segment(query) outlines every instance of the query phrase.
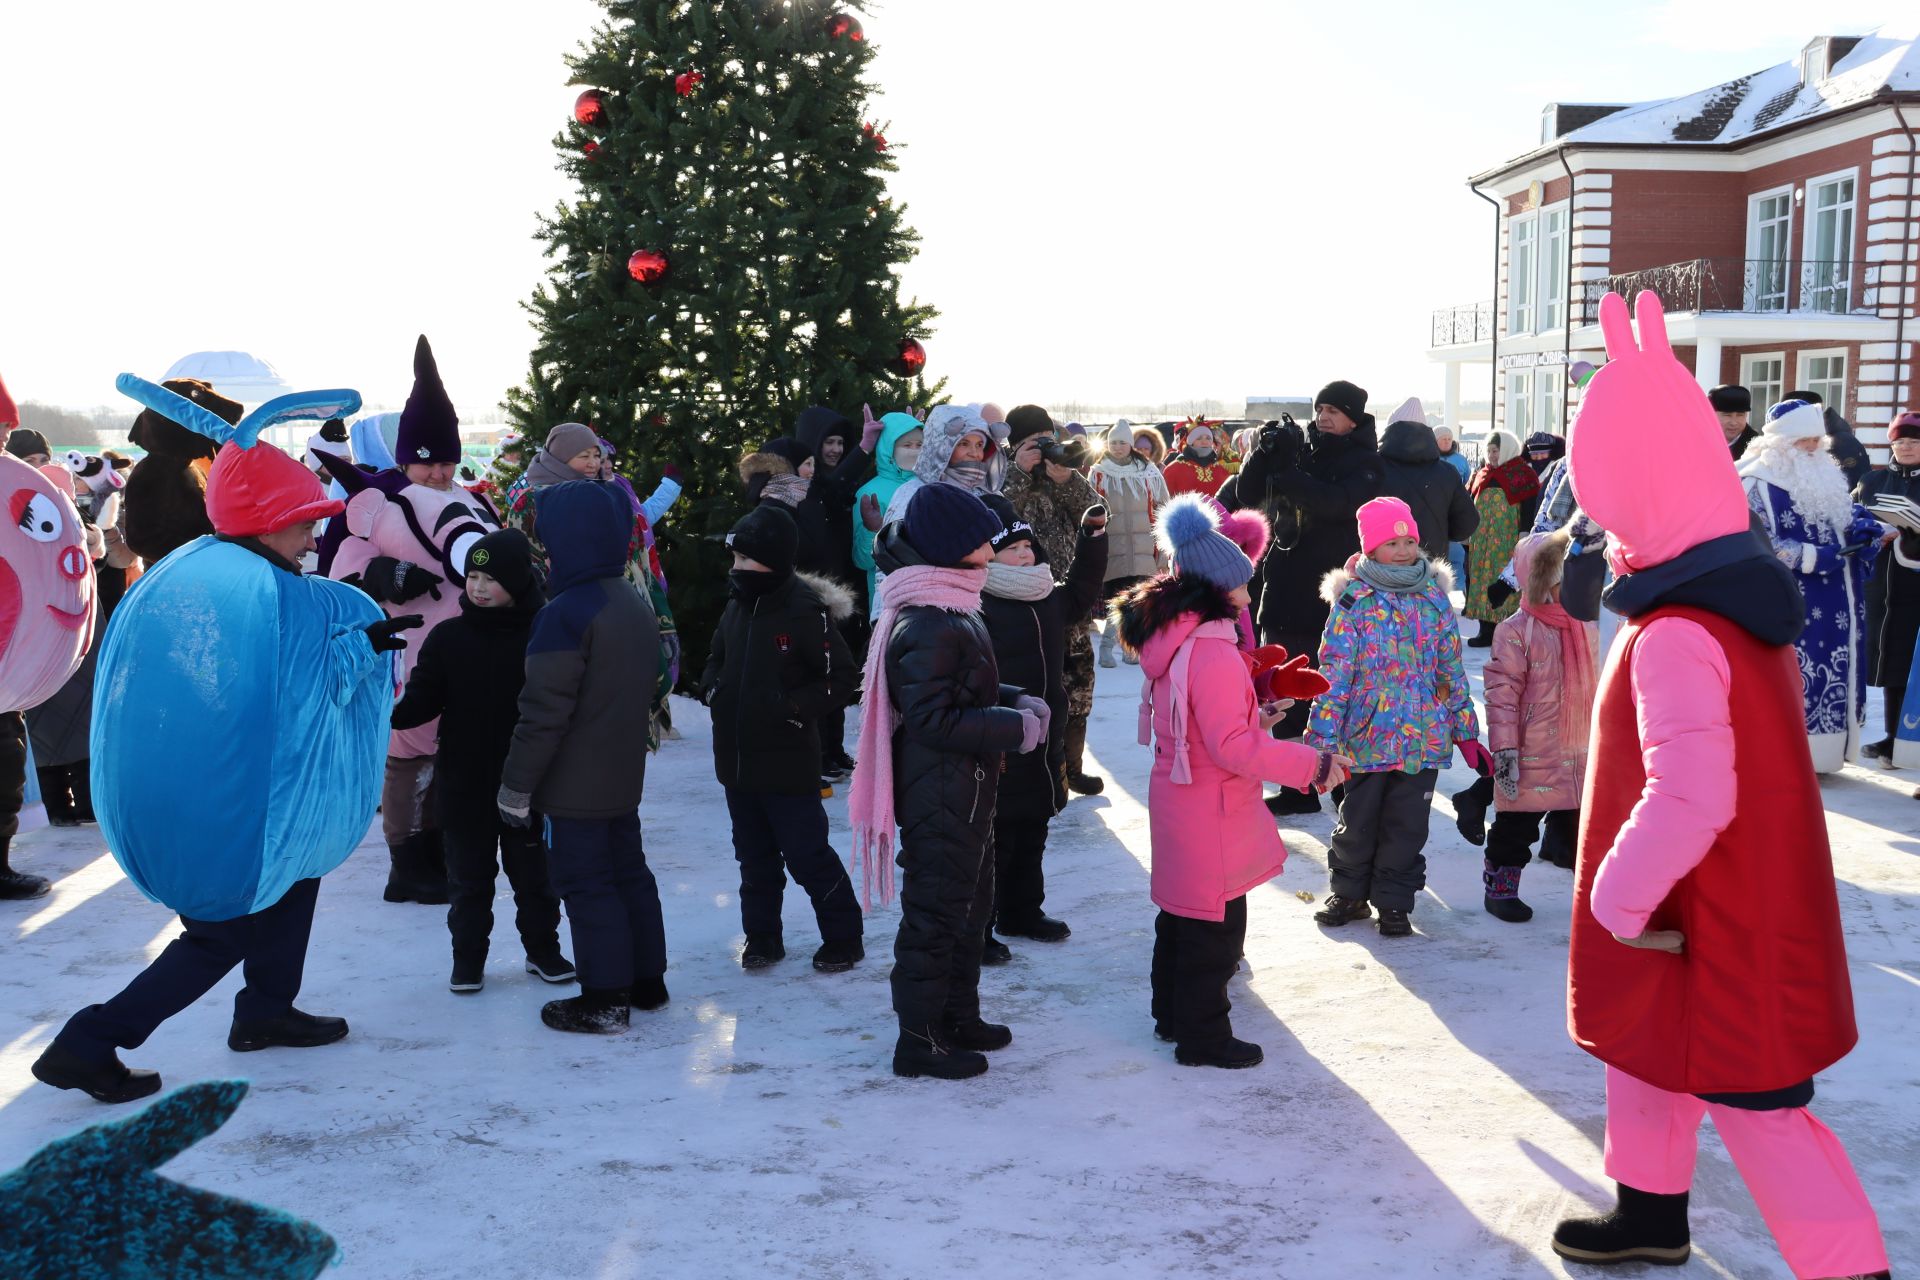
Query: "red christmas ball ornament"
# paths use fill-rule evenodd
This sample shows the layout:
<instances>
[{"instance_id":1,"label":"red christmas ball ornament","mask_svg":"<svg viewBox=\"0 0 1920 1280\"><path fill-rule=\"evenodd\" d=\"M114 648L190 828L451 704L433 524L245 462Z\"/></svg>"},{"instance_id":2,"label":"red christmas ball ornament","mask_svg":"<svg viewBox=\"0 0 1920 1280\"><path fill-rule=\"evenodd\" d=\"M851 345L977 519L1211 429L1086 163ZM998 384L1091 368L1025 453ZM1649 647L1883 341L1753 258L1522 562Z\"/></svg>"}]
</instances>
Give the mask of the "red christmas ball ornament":
<instances>
[{"instance_id":1,"label":"red christmas ball ornament","mask_svg":"<svg viewBox=\"0 0 1920 1280\"><path fill-rule=\"evenodd\" d=\"M927 354L923 344L916 339L906 338L900 344L897 357L892 365L893 371L903 377L911 377L919 375L926 364Z\"/></svg>"},{"instance_id":2,"label":"red christmas ball ornament","mask_svg":"<svg viewBox=\"0 0 1920 1280\"><path fill-rule=\"evenodd\" d=\"M664 278L670 269L670 262L666 255L656 250L643 249L634 252L628 259L627 268L632 278L643 284L653 284Z\"/></svg>"},{"instance_id":3,"label":"red christmas ball ornament","mask_svg":"<svg viewBox=\"0 0 1920 1280\"><path fill-rule=\"evenodd\" d=\"M576 99L574 106L574 117L578 123L589 128L601 128L607 123L607 113L605 95L601 90L590 89L581 93Z\"/></svg>"},{"instance_id":4,"label":"red christmas ball ornament","mask_svg":"<svg viewBox=\"0 0 1920 1280\"><path fill-rule=\"evenodd\" d=\"M676 76L674 80L674 87L677 94L682 97L690 96L703 81L704 75L697 71L686 71Z\"/></svg>"},{"instance_id":5,"label":"red christmas ball ornament","mask_svg":"<svg viewBox=\"0 0 1920 1280\"><path fill-rule=\"evenodd\" d=\"M887 149L887 140L884 135L880 133L875 125L870 122L863 126L863 133L872 143L876 151L884 153Z\"/></svg>"},{"instance_id":6,"label":"red christmas ball ornament","mask_svg":"<svg viewBox=\"0 0 1920 1280\"><path fill-rule=\"evenodd\" d=\"M582 144L582 151L583 155L589 158L594 158L601 149L599 142L588 140Z\"/></svg>"},{"instance_id":7,"label":"red christmas ball ornament","mask_svg":"<svg viewBox=\"0 0 1920 1280\"><path fill-rule=\"evenodd\" d=\"M864 31L858 19L847 13L836 13L829 16L827 23L827 33L831 39L846 39L859 44L864 38Z\"/></svg>"}]
</instances>

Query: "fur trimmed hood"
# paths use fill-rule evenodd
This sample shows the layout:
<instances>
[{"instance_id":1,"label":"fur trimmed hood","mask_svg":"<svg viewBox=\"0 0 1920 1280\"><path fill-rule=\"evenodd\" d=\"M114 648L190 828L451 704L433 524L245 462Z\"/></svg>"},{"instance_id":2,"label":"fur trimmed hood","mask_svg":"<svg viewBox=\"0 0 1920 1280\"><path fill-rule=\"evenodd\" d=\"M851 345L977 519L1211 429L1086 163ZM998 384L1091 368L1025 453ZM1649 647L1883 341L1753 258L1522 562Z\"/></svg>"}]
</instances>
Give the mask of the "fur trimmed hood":
<instances>
[{"instance_id":1,"label":"fur trimmed hood","mask_svg":"<svg viewBox=\"0 0 1920 1280\"><path fill-rule=\"evenodd\" d=\"M1228 600L1228 592L1201 578L1161 575L1125 591L1115 602L1111 612L1118 621L1120 642L1129 653L1137 656L1155 635L1179 623L1184 615L1191 615L1192 626L1211 621L1234 621L1241 611Z\"/></svg>"},{"instance_id":2,"label":"fur trimmed hood","mask_svg":"<svg viewBox=\"0 0 1920 1280\"><path fill-rule=\"evenodd\" d=\"M843 622L853 616L855 608L855 598L851 591L836 581L823 575L797 571L795 577L812 590L826 609L830 619L836 623Z\"/></svg>"},{"instance_id":3,"label":"fur trimmed hood","mask_svg":"<svg viewBox=\"0 0 1920 1280\"><path fill-rule=\"evenodd\" d=\"M1355 556L1343 567L1330 571L1322 578L1319 591L1320 598L1330 606L1335 604L1350 585L1356 585L1353 571L1354 563L1359 557ZM1433 572L1435 582L1442 588L1443 595L1450 593L1454 588L1454 579L1449 563L1431 558L1428 562ZM1370 592L1377 589L1360 581L1357 585L1360 589Z\"/></svg>"},{"instance_id":4,"label":"fur trimmed hood","mask_svg":"<svg viewBox=\"0 0 1920 1280\"><path fill-rule=\"evenodd\" d=\"M795 469L791 462L777 454L764 451L755 451L744 456L737 466L743 484L750 484L754 477L759 476L770 478L780 475L795 474Z\"/></svg>"}]
</instances>

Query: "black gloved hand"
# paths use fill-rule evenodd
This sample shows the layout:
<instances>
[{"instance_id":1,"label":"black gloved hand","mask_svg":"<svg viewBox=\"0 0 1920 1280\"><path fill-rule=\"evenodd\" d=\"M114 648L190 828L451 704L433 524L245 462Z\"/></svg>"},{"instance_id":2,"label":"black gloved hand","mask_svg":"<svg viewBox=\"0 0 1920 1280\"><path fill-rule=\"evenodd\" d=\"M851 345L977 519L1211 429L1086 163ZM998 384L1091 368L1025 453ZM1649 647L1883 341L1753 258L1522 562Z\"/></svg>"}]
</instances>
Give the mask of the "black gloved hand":
<instances>
[{"instance_id":1,"label":"black gloved hand","mask_svg":"<svg viewBox=\"0 0 1920 1280\"><path fill-rule=\"evenodd\" d=\"M391 557L382 556L371 559L360 576L359 586L376 602L399 604L413 600L433 588L434 575L417 565Z\"/></svg>"},{"instance_id":2,"label":"black gloved hand","mask_svg":"<svg viewBox=\"0 0 1920 1280\"><path fill-rule=\"evenodd\" d=\"M397 652L407 648L407 641L400 633L424 626L423 615L413 614L387 618L371 624L365 628L373 649L377 653Z\"/></svg>"},{"instance_id":3,"label":"black gloved hand","mask_svg":"<svg viewBox=\"0 0 1920 1280\"><path fill-rule=\"evenodd\" d=\"M1486 594L1489 605L1496 609L1504 605L1506 601L1514 595L1516 591L1515 587L1507 583L1504 579L1497 578L1488 586Z\"/></svg>"}]
</instances>

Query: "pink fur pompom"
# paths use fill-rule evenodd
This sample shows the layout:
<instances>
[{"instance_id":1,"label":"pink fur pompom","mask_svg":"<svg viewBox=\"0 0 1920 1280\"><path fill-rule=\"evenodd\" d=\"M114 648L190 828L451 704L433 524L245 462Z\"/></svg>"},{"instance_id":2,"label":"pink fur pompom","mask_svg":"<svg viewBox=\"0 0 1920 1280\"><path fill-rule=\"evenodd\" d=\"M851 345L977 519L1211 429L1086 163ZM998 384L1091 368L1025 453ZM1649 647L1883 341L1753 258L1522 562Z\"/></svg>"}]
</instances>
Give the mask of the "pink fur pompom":
<instances>
[{"instance_id":1,"label":"pink fur pompom","mask_svg":"<svg viewBox=\"0 0 1920 1280\"><path fill-rule=\"evenodd\" d=\"M1225 513L1220 523L1220 532L1231 540L1253 561L1258 563L1267 547L1270 535L1268 522L1260 512L1249 508Z\"/></svg>"}]
</instances>

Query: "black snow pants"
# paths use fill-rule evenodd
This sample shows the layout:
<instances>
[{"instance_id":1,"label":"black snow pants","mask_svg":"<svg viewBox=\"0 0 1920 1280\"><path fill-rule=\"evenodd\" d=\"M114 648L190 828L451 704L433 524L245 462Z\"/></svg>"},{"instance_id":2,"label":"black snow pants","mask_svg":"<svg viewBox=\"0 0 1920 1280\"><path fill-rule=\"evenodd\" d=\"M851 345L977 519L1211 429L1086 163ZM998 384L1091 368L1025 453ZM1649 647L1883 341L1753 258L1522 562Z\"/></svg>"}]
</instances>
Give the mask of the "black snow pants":
<instances>
[{"instance_id":1,"label":"black snow pants","mask_svg":"<svg viewBox=\"0 0 1920 1280\"><path fill-rule=\"evenodd\" d=\"M818 796L796 796L727 788L725 794L732 825L732 838L741 876L740 899L743 930L747 935L783 935L782 908L788 873L810 897L822 941L859 941L863 935L863 914L844 866L829 840L827 815Z\"/></svg>"},{"instance_id":2,"label":"black snow pants","mask_svg":"<svg viewBox=\"0 0 1920 1280\"><path fill-rule=\"evenodd\" d=\"M1243 953L1247 926L1247 907L1244 895L1226 902L1223 921L1215 922L1174 915L1163 910L1157 914L1151 976L1152 992L1151 1012L1158 1032L1189 1048L1215 1046L1232 1038L1228 986Z\"/></svg>"},{"instance_id":3,"label":"black snow pants","mask_svg":"<svg viewBox=\"0 0 1920 1280\"><path fill-rule=\"evenodd\" d=\"M1416 773L1392 772L1354 773L1347 783L1328 851L1331 891L1341 897L1371 902L1376 908L1412 911L1416 894L1425 887L1426 862L1423 851L1428 838L1428 823L1438 770L1428 769Z\"/></svg>"},{"instance_id":4,"label":"black snow pants","mask_svg":"<svg viewBox=\"0 0 1920 1280\"><path fill-rule=\"evenodd\" d=\"M545 847L537 830L510 826L489 813L480 824L450 823L441 828L449 889L448 923L454 956L483 962L487 955L494 922L493 905L497 873L503 868L515 900L515 923L528 958L549 958L559 954L560 900L550 881Z\"/></svg>"}]
</instances>

